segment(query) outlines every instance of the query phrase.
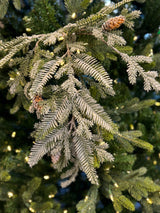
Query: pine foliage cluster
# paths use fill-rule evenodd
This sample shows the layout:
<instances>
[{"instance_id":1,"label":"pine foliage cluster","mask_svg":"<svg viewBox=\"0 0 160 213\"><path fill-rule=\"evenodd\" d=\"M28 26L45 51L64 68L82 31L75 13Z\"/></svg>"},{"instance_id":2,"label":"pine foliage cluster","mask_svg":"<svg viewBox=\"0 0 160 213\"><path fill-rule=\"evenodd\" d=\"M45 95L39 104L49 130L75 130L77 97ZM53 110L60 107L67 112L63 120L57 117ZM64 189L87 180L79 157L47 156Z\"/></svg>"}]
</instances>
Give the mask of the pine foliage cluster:
<instances>
[{"instance_id":1,"label":"pine foliage cluster","mask_svg":"<svg viewBox=\"0 0 160 213\"><path fill-rule=\"evenodd\" d=\"M25 108L31 112L36 112L39 122L35 124L35 131L31 134L35 139L35 143L32 147L28 162L31 167L35 165L47 154L51 157L53 168L58 170L61 174L62 181L60 186L65 187L74 182L80 170L84 172L91 183L94 184L89 191L85 199L77 204L77 210L80 212L96 212L96 205L98 198L98 191L102 191L105 197L112 200L115 211L120 212L125 208L131 211L135 210L133 199L142 203L160 191L160 187L147 177L144 177L146 170L144 167L137 170L131 170L136 159L132 153L137 146L148 151L153 151L153 146L149 143L141 139L141 131L120 131L117 124L111 117L115 109L110 109L107 113L92 95L91 89L94 84L102 96L113 97L115 93L113 86L113 81L110 77L111 73L105 69L98 59L94 57L94 53L89 52L88 43L83 40L84 36L89 36L98 42L108 50L109 55L115 58L120 57L126 63L128 79L130 84L135 84L139 75L144 81L144 90L148 91L153 90L160 92L160 83L155 79L158 75L156 71L145 71L142 65L152 61L150 57L130 55L123 50L127 47L121 30L105 30L103 23L107 21L113 15L113 11L121 6L133 0L123 0L118 3L110 6L105 6L98 12L87 17L69 24L53 32L29 36L25 34L10 41L4 42L1 41L0 50L3 56L0 60L0 69L6 68L10 70L9 74L10 78L8 82L10 95L16 96L16 103L11 112L15 113L22 104ZM134 19L138 18L141 12L137 11L129 12L126 8L122 10L120 15L124 17L124 23L122 24L131 29L134 27ZM72 17L73 12L81 12L87 8L91 1L76 1L76 8L73 8L73 0L66 0L65 5ZM139 100L133 100L133 104L131 103L117 110L117 114L136 111L147 105L142 100L139 104ZM124 171L123 178L120 169L123 164L128 164L128 170ZM115 173L113 165L119 165L119 172ZM151 100L148 105L152 105L155 102ZM97 174L97 168L101 171ZM111 151L106 151L109 147ZM112 151L114 145L114 153Z\"/></svg>"},{"instance_id":2,"label":"pine foliage cluster","mask_svg":"<svg viewBox=\"0 0 160 213\"><path fill-rule=\"evenodd\" d=\"M5 15L7 11L9 3L9 0L0 0L0 19L2 19ZM17 10L19 10L21 9L21 1L19 0L14 0L12 1L14 6Z\"/></svg>"}]
</instances>

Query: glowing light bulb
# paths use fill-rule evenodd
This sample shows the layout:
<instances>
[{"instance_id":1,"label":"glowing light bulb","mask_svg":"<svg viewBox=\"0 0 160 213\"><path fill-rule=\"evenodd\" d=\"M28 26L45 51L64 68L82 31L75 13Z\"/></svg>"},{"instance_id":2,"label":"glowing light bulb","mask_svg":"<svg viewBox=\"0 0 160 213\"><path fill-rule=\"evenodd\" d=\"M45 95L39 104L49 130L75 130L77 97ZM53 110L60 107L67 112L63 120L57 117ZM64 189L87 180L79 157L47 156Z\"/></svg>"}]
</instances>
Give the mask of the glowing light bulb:
<instances>
[{"instance_id":1,"label":"glowing light bulb","mask_svg":"<svg viewBox=\"0 0 160 213\"><path fill-rule=\"evenodd\" d=\"M30 203L33 201L31 199L27 201Z\"/></svg>"},{"instance_id":2,"label":"glowing light bulb","mask_svg":"<svg viewBox=\"0 0 160 213\"><path fill-rule=\"evenodd\" d=\"M8 192L8 197L11 198L12 198L14 194L12 193L14 192Z\"/></svg>"},{"instance_id":3,"label":"glowing light bulb","mask_svg":"<svg viewBox=\"0 0 160 213\"><path fill-rule=\"evenodd\" d=\"M155 106L160 106L160 102L155 102Z\"/></svg>"},{"instance_id":4,"label":"glowing light bulb","mask_svg":"<svg viewBox=\"0 0 160 213\"><path fill-rule=\"evenodd\" d=\"M157 161L155 159L153 162L153 165L157 165Z\"/></svg>"},{"instance_id":5,"label":"glowing light bulb","mask_svg":"<svg viewBox=\"0 0 160 213\"><path fill-rule=\"evenodd\" d=\"M11 77L10 76L10 80L13 81L15 79Z\"/></svg>"},{"instance_id":6,"label":"glowing light bulb","mask_svg":"<svg viewBox=\"0 0 160 213\"><path fill-rule=\"evenodd\" d=\"M50 178L49 175L45 175L43 178L46 180L48 180Z\"/></svg>"},{"instance_id":7,"label":"glowing light bulb","mask_svg":"<svg viewBox=\"0 0 160 213\"><path fill-rule=\"evenodd\" d=\"M53 194L51 194L48 196L50 199L55 197L55 195Z\"/></svg>"},{"instance_id":8,"label":"glowing light bulb","mask_svg":"<svg viewBox=\"0 0 160 213\"><path fill-rule=\"evenodd\" d=\"M138 36L134 36L133 40L136 41L138 38Z\"/></svg>"},{"instance_id":9,"label":"glowing light bulb","mask_svg":"<svg viewBox=\"0 0 160 213\"><path fill-rule=\"evenodd\" d=\"M151 157L147 156L147 160L150 160L150 158Z\"/></svg>"},{"instance_id":10,"label":"glowing light bulb","mask_svg":"<svg viewBox=\"0 0 160 213\"><path fill-rule=\"evenodd\" d=\"M114 200L112 193L110 196L111 201L113 202Z\"/></svg>"},{"instance_id":11,"label":"glowing light bulb","mask_svg":"<svg viewBox=\"0 0 160 213\"><path fill-rule=\"evenodd\" d=\"M25 158L26 163L27 161L28 163L29 158L27 155Z\"/></svg>"},{"instance_id":12,"label":"glowing light bulb","mask_svg":"<svg viewBox=\"0 0 160 213\"><path fill-rule=\"evenodd\" d=\"M117 188L120 186L116 183L114 183L114 186Z\"/></svg>"},{"instance_id":13,"label":"glowing light bulb","mask_svg":"<svg viewBox=\"0 0 160 213\"><path fill-rule=\"evenodd\" d=\"M63 213L68 213L68 211L66 210L64 210Z\"/></svg>"},{"instance_id":14,"label":"glowing light bulb","mask_svg":"<svg viewBox=\"0 0 160 213\"><path fill-rule=\"evenodd\" d=\"M118 80L116 78L114 81L115 84L118 84Z\"/></svg>"},{"instance_id":15,"label":"glowing light bulb","mask_svg":"<svg viewBox=\"0 0 160 213\"><path fill-rule=\"evenodd\" d=\"M35 212L35 210L31 207L28 209L32 212Z\"/></svg>"},{"instance_id":16,"label":"glowing light bulb","mask_svg":"<svg viewBox=\"0 0 160 213\"><path fill-rule=\"evenodd\" d=\"M102 140L99 145L101 146L105 144L104 140L103 142Z\"/></svg>"},{"instance_id":17,"label":"glowing light bulb","mask_svg":"<svg viewBox=\"0 0 160 213\"><path fill-rule=\"evenodd\" d=\"M61 36L58 38L58 41L61 41L65 39L63 38L65 37Z\"/></svg>"},{"instance_id":18,"label":"glowing light bulb","mask_svg":"<svg viewBox=\"0 0 160 213\"><path fill-rule=\"evenodd\" d=\"M65 63L63 59L60 63L60 64L62 67Z\"/></svg>"},{"instance_id":19,"label":"glowing light bulb","mask_svg":"<svg viewBox=\"0 0 160 213\"><path fill-rule=\"evenodd\" d=\"M16 131L12 132L11 137L14 138L16 137L16 132L14 132Z\"/></svg>"},{"instance_id":20,"label":"glowing light bulb","mask_svg":"<svg viewBox=\"0 0 160 213\"><path fill-rule=\"evenodd\" d=\"M146 199L146 200L149 204L153 204L153 201L149 198Z\"/></svg>"},{"instance_id":21,"label":"glowing light bulb","mask_svg":"<svg viewBox=\"0 0 160 213\"><path fill-rule=\"evenodd\" d=\"M87 202L88 198L88 196L86 196L84 200L84 202Z\"/></svg>"},{"instance_id":22,"label":"glowing light bulb","mask_svg":"<svg viewBox=\"0 0 160 213\"><path fill-rule=\"evenodd\" d=\"M104 169L108 171L110 170L110 167L108 167L106 168Z\"/></svg>"},{"instance_id":23,"label":"glowing light bulb","mask_svg":"<svg viewBox=\"0 0 160 213\"><path fill-rule=\"evenodd\" d=\"M26 28L27 33L28 32L31 32L31 28Z\"/></svg>"},{"instance_id":24,"label":"glowing light bulb","mask_svg":"<svg viewBox=\"0 0 160 213\"><path fill-rule=\"evenodd\" d=\"M22 151L20 149L16 149L15 151L16 153L20 153Z\"/></svg>"},{"instance_id":25,"label":"glowing light bulb","mask_svg":"<svg viewBox=\"0 0 160 213\"><path fill-rule=\"evenodd\" d=\"M147 56L152 57L153 55L153 49L151 49L149 55Z\"/></svg>"},{"instance_id":26,"label":"glowing light bulb","mask_svg":"<svg viewBox=\"0 0 160 213\"><path fill-rule=\"evenodd\" d=\"M77 53L80 54L80 50L78 49L77 48Z\"/></svg>"},{"instance_id":27,"label":"glowing light bulb","mask_svg":"<svg viewBox=\"0 0 160 213\"><path fill-rule=\"evenodd\" d=\"M13 150L12 149L12 148L9 144L7 147L8 152L9 151Z\"/></svg>"},{"instance_id":28,"label":"glowing light bulb","mask_svg":"<svg viewBox=\"0 0 160 213\"><path fill-rule=\"evenodd\" d=\"M133 130L134 130L134 125L132 124L130 124L130 129Z\"/></svg>"},{"instance_id":29,"label":"glowing light bulb","mask_svg":"<svg viewBox=\"0 0 160 213\"><path fill-rule=\"evenodd\" d=\"M74 19L77 17L76 13L74 13L76 12L72 13L71 18Z\"/></svg>"}]
</instances>

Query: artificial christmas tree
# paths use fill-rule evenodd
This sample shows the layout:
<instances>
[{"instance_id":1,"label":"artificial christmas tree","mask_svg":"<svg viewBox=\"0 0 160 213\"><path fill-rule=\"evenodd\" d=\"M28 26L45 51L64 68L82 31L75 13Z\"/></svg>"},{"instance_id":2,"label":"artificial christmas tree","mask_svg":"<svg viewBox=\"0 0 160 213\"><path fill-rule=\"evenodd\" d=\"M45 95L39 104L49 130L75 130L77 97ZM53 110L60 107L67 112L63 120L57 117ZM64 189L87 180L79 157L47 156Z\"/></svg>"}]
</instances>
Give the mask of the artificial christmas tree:
<instances>
[{"instance_id":1,"label":"artificial christmas tree","mask_svg":"<svg viewBox=\"0 0 160 213\"><path fill-rule=\"evenodd\" d=\"M0 60L0 64L3 69L10 69L10 76L9 85L11 94L17 94L17 100L15 104L13 112L17 111L21 103L31 112L36 111L37 115L41 122L35 125L35 132L32 134L36 140L31 152L29 162L31 166L35 164L47 153L51 156L54 168L60 170L65 169L61 176L64 180L60 186L65 187L74 181L78 173L79 169L86 173L88 179L95 186L91 186L84 200L79 202L76 209L80 212L101 212L110 207L110 203L105 206L96 208L96 204L103 201L105 197L112 202L115 210L119 212L124 211L135 211L135 201L139 201L143 206L151 211L155 206L150 204L158 204L160 187L149 178L144 176L147 171L144 167L133 169L138 153L134 147L138 147L149 151L153 151L153 145L138 138L142 136L140 131L133 130L134 126L130 124L131 132L127 127L128 123L126 114L137 111L145 107L153 105L156 102L152 100L141 101L133 98L125 84L126 77L121 76L116 72L120 66L125 67L119 60L119 56L126 62L128 66L127 70L130 83L135 85L137 74L144 78L144 88L148 91L152 89L159 91L160 85L155 79L158 74L154 71L145 72L140 63L150 63L151 59L146 56L135 56L132 52L132 48L127 46L122 34L121 30L113 30L119 28L122 23L128 27L133 29L133 19L137 18L140 14L137 10L130 13L127 9L120 10L120 15L110 18L110 16L115 16L114 10L127 3L131 2L131 0L125 0L114 5L104 7L98 12L59 29L55 32L29 36L25 35L15 39L10 42L3 42L0 48L4 57ZM78 19L83 13L89 5L89 1L78 1L73 9L73 1L67 0L66 6L71 14L68 20L73 19ZM115 94L123 90L128 91L127 97L120 98L121 94ZM109 73L114 80L114 76L118 77L113 86ZM36 210L36 204L32 210L42 212L43 208ZM112 66L112 61L116 61L116 67ZM76 8L76 13L72 10ZM131 115L130 120L134 120ZM108 68L108 72L104 68ZM120 17L123 17L120 22Z\"/></svg>"}]
</instances>

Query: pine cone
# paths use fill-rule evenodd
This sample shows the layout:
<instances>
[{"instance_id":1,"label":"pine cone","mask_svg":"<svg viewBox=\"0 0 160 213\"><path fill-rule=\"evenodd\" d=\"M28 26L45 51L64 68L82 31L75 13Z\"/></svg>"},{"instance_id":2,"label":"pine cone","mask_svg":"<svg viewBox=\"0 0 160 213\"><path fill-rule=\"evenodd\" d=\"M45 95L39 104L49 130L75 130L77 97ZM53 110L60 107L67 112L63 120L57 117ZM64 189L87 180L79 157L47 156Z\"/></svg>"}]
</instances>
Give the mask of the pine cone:
<instances>
[{"instance_id":1,"label":"pine cone","mask_svg":"<svg viewBox=\"0 0 160 213\"><path fill-rule=\"evenodd\" d=\"M41 96L36 95L33 101L33 105L36 110L40 112L42 107L38 104L39 102L43 100Z\"/></svg>"},{"instance_id":2,"label":"pine cone","mask_svg":"<svg viewBox=\"0 0 160 213\"><path fill-rule=\"evenodd\" d=\"M102 29L102 30L106 31L110 31L118 28L125 22L125 17L123 16L119 16L112 18L108 19L104 24L103 22Z\"/></svg>"}]
</instances>

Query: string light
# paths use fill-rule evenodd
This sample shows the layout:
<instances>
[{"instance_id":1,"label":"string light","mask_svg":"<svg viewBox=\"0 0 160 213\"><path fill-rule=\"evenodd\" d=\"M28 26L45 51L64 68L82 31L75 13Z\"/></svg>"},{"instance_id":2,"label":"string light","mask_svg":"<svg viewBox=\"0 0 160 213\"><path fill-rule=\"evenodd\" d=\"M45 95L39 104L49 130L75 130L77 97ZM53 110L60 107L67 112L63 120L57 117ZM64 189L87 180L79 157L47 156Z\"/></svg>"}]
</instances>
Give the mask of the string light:
<instances>
[{"instance_id":1,"label":"string light","mask_svg":"<svg viewBox=\"0 0 160 213\"><path fill-rule=\"evenodd\" d=\"M88 200L88 196L86 196L84 200L84 202L87 202Z\"/></svg>"},{"instance_id":2,"label":"string light","mask_svg":"<svg viewBox=\"0 0 160 213\"><path fill-rule=\"evenodd\" d=\"M151 157L147 156L147 160L150 160L150 158Z\"/></svg>"},{"instance_id":3,"label":"string light","mask_svg":"<svg viewBox=\"0 0 160 213\"><path fill-rule=\"evenodd\" d=\"M77 53L80 54L80 50L78 49L77 48Z\"/></svg>"},{"instance_id":4,"label":"string light","mask_svg":"<svg viewBox=\"0 0 160 213\"><path fill-rule=\"evenodd\" d=\"M147 56L152 57L153 55L153 49L151 49L149 55Z\"/></svg>"},{"instance_id":5,"label":"string light","mask_svg":"<svg viewBox=\"0 0 160 213\"><path fill-rule=\"evenodd\" d=\"M128 174L130 174L130 171L127 171Z\"/></svg>"},{"instance_id":6,"label":"string light","mask_svg":"<svg viewBox=\"0 0 160 213\"><path fill-rule=\"evenodd\" d=\"M68 213L68 211L66 210L64 210L63 213Z\"/></svg>"},{"instance_id":7,"label":"string light","mask_svg":"<svg viewBox=\"0 0 160 213\"><path fill-rule=\"evenodd\" d=\"M15 79L12 77L10 77L10 80L13 81Z\"/></svg>"},{"instance_id":8,"label":"string light","mask_svg":"<svg viewBox=\"0 0 160 213\"><path fill-rule=\"evenodd\" d=\"M155 106L160 106L160 102L155 102Z\"/></svg>"},{"instance_id":9,"label":"string light","mask_svg":"<svg viewBox=\"0 0 160 213\"><path fill-rule=\"evenodd\" d=\"M31 32L31 28L26 28L27 33L28 32Z\"/></svg>"},{"instance_id":10,"label":"string light","mask_svg":"<svg viewBox=\"0 0 160 213\"><path fill-rule=\"evenodd\" d=\"M60 64L62 67L65 63L64 60L61 60Z\"/></svg>"},{"instance_id":11,"label":"string light","mask_svg":"<svg viewBox=\"0 0 160 213\"><path fill-rule=\"evenodd\" d=\"M14 132L16 131L12 132L11 137L14 138L16 137L16 132Z\"/></svg>"},{"instance_id":12,"label":"string light","mask_svg":"<svg viewBox=\"0 0 160 213\"><path fill-rule=\"evenodd\" d=\"M116 183L114 183L114 186L117 188L120 186Z\"/></svg>"},{"instance_id":13,"label":"string light","mask_svg":"<svg viewBox=\"0 0 160 213\"><path fill-rule=\"evenodd\" d=\"M31 199L27 201L30 203L33 201Z\"/></svg>"},{"instance_id":14,"label":"string light","mask_svg":"<svg viewBox=\"0 0 160 213\"><path fill-rule=\"evenodd\" d=\"M8 152L9 151L13 150L12 149L12 148L9 144L7 147Z\"/></svg>"},{"instance_id":15,"label":"string light","mask_svg":"<svg viewBox=\"0 0 160 213\"><path fill-rule=\"evenodd\" d=\"M153 204L153 201L149 198L146 199L146 200L149 204Z\"/></svg>"},{"instance_id":16,"label":"string light","mask_svg":"<svg viewBox=\"0 0 160 213\"><path fill-rule=\"evenodd\" d=\"M26 163L27 161L28 163L29 158L27 155L25 158Z\"/></svg>"},{"instance_id":17,"label":"string light","mask_svg":"<svg viewBox=\"0 0 160 213\"><path fill-rule=\"evenodd\" d=\"M76 13L74 13L76 12L72 13L71 18L74 19L77 17Z\"/></svg>"},{"instance_id":18,"label":"string light","mask_svg":"<svg viewBox=\"0 0 160 213\"><path fill-rule=\"evenodd\" d=\"M108 171L110 170L110 167L108 167L106 168L104 169Z\"/></svg>"},{"instance_id":19,"label":"string light","mask_svg":"<svg viewBox=\"0 0 160 213\"><path fill-rule=\"evenodd\" d=\"M48 180L50 178L49 175L45 175L43 178L46 180Z\"/></svg>"},{"instance_id":20,"label":"string light","mask_svg":"<svg viewBox=\"0 0 160 213\"><path fill-rule=\"evenodd\" d=\"M12 193L14 192L8 192L8 197L11 198L12 198L14 194Z\"/></svg>"},{"instance_id":21,"label":"string light","mask_svg":"<svg viewBox=\"0 0 160 213\"><path fill-rule=\"evenodd\" d=\"M114 200L112 193L110 196L111 201L113 202Z\"/></svg>"},{"instance_id":22,"label":"string light","mask_svg":"<svg viewBox=\"0 0 160 213\"><path fill-rule=\"evenodd\" d=\"M35 212L35 210L31 207L28 209L32 212Z\"/></svg>"},{"instance_id":23,"label":"string light","mask_svg":"<svg viewBox=\"0 0 160 213\"><path fill-rule=\"evenodd\" d=\"M48 196L50 199L55 197L55 195L53 194L51 194Z\"/></svg>"},{"instance_id":24,"label":"string light","mask_svg":"<svg viewBox=\"0 0 160 213\"><path fill-rule=\"evenodd\" d=\"M106 142L102 141L98 144L101 146L105 144L105 143Z\"/></svg>"},{"instance_id":25,"label":"string light","mask_svg":"<svg viewBox=\"0 0 160 213\"><path fill-rule=\"evenodd\" d=\"M136 41L138 38L138 36L134 36L133 40Z\"/></svg>"},{"instance_id":26,"label":"string light","mask_svg":"<svg viewBox=\"0 0 160 213\"><path fill-rule=\"evenodd\" d=\"M22 151L20 149L16 149L15 151L16 153L20 153Z\"/></svg>"},{"instance_id":27,"label":"string light","mask_svg":"<svg viewBox=\"0 0 160 213\"><path fill-rule=\"evenodd\" d=\"M157 165L157 161L155 159L153 162L153 165Z\"/></svg>"},{"instance_id":28,"label":"string light","mask_svg":"<svg viewBox=\"0 0 160 213\"><path fill-rule=\"evenodd\" d=\"M20 72L18 71L16 72L18 76L20 76Z\"/></svg>"},{"instance_id":29,"label":"string light","mask_svg":"<svg viewBox=\"0 0 160 213\"><path fill-rule=\"evenodd\" d=\"M114 81L115 84L118 84L118 80L116 78Z\"/></svg>"},{"instance_id":30,"label":"string light","mask_svg":"<svg viewBox=\"0 0 160 213\"><path fill-rule=\"evenodd\" d=\"M61 36L58 38L58 41L61 41L65 39L63 38L65 37Z\"/></svg>"},{"instance_id":31,"label":"string light","mask_svg":"<svg viewBox=\"0 0 160 213\"><path fill-rule=\"evenodd\" d=\"M134 130L134 125L132 124L130 124L130 129L133 130Z\"/></svg>"}]
</instances>

